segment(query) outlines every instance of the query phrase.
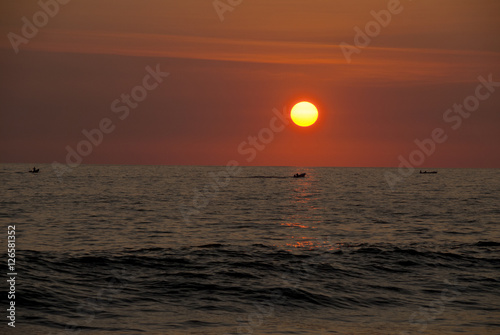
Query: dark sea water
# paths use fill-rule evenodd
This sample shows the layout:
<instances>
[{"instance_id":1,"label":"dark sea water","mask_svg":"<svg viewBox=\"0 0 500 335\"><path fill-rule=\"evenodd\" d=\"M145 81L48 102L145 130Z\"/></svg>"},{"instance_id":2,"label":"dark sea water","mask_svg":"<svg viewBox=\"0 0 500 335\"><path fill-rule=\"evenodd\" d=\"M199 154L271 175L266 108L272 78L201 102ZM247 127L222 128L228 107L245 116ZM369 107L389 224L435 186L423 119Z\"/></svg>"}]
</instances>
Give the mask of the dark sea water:
<instances>
[{"instance_id":1,"label":"dark sea water","mask_svg":"<svg viewBox=\"0 0 500 335\"><path fill-rule=\"evenodd\" d=\"M414 174L402 180L393 191L387 185L384 174L395 169L363 168L244 167L235 178L215 178L225 167L109 166L79 166L59 180L48 164L36 175L25 172L32 166L0 164L0 219L2 223L2 281L0 301L2 313L1 334L27 334L456 334L500 334L500 170L442 169L435 175ZM7 327L7 225L16 226L16 328ZM295 172L307 172L306 178L290 178Z\"/></svg>"}]
</instances>

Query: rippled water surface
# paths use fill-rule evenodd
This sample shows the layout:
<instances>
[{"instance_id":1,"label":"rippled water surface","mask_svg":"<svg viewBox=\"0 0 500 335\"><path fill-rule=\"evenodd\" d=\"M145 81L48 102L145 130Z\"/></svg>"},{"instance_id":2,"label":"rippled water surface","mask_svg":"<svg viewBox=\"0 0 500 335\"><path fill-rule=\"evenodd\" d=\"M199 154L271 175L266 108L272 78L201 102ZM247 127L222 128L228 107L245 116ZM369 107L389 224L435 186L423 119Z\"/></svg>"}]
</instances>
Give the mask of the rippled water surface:
<instances>
[{"instance_id":1,"label":"rippled water surface","mask_svg":"<svg viewBox=\"0 0 500 335\"><path fill-rule=\"evenodd\" d=\"M40 174L30 174L26 165L0 165L0 220L7 237L7 225L16 225L17 291L16 297L17 315L15 331L2 322L0 332L43 334L107 333L114 334L454 334L500 334L500 170L444 169L433 175L414 174L404 179L392 190L386 185L385 174L396 169L245 167L233 178L220 177L224 167L108 166L80 166L58 180L49 165L41 167ZM4 285L0 299L2 306L7 306L7 293ZM291 178L295 172L307 172L306 178ZM6 251L5 237L0 245Z\"/></svg>"}]
</instances>

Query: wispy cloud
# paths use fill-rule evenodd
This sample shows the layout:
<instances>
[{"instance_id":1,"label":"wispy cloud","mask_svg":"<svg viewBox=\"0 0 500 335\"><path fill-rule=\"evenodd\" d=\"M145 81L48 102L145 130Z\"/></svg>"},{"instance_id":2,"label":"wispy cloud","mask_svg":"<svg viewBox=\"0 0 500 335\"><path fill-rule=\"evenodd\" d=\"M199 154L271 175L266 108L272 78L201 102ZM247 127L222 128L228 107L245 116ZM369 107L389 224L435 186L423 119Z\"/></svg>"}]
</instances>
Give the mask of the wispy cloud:
<instances>
[{"instance_id":1,"label":"wispy cloud","mask_svg":"<svg viewBox=\"0 0 500 335\"><path fill-rule=\"evenodd\" d=\"M324 71L344 80L354 77L373 78L413 82L418 81L428 82L433 81L461 82L476 78L473 74L487 67L491 70L497 68L500 54L495 52L439 49L397 48L370 47L351 64L347 65L338 45L332 44L310 43L287 41L275 41L206 37L158 34L118 33L95 31L65 31L53 29L45 29L44 36L31 42L25 49L35 51L92 54L104 54L143 57L155 57L272 64L295 65L322 65ZM10 48L3 40L2 48Z\"/></svg>"}]
</instances>

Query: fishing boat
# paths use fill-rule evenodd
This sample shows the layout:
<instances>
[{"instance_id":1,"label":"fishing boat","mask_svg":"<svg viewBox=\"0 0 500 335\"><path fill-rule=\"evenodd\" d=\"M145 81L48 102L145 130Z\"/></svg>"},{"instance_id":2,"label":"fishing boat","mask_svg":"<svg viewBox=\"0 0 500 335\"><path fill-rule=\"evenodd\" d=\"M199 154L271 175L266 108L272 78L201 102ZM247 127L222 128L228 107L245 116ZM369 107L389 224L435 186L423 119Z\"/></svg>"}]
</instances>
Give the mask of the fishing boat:
<instances>
[{"instance_id":1,"label":"fishing boat","mask_svg":"<svg viewBox=\"0 0 500 335\"><path fill-rule=\"evenodd\" d=\"M305 177L306 173L300 173L302 174L297 173L292 177L297 178L301 178Z\"/></svg>"}]
</instances>

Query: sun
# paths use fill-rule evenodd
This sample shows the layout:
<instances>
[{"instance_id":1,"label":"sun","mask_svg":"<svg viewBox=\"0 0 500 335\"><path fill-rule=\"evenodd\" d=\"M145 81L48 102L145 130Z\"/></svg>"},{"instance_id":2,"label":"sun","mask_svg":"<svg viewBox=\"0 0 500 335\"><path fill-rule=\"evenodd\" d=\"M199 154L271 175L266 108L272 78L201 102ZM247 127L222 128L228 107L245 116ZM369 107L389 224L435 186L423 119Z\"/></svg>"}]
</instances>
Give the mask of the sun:
<instances>
[{"instance_id":1,"label":"sun","mask_svg":"<svg viewBox=\"0 0 500 335\"><path fill-rule=\"evenodd\" d=\"M312 125L317 121L318 117L318 111L316 107L311 103L306 101L302 101L293 106L291 110L291 117L293 122L297 125L303 127L308 127Z\"/></svg>"}]
</instances>

